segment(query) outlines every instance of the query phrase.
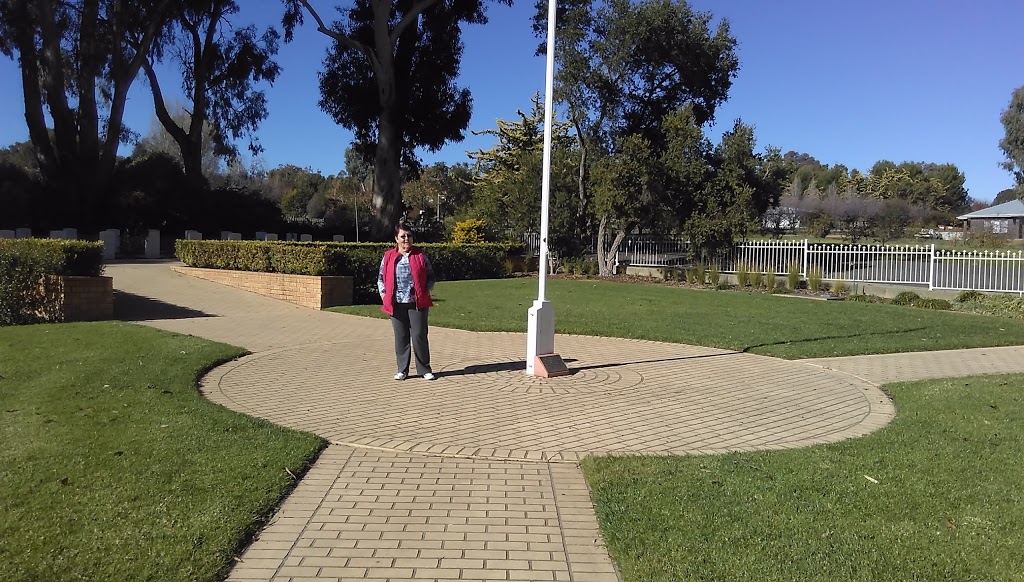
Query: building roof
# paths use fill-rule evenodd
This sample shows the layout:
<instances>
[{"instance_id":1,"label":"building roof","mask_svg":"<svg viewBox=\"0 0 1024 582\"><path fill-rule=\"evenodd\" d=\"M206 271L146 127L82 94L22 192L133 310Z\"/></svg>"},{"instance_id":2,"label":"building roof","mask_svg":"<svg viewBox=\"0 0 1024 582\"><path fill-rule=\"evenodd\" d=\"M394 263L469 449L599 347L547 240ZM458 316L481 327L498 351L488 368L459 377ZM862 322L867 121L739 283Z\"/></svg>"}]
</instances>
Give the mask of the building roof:
<instances>
[{"instance_id":1,"label":"building roof","mask_svg":"<svg viewBox=\"0 0 1024 582\"><path fill-rule=\"evenodd\" d=\"M956 217L959 220L994 218L1011 218L1024 217L1024 201L1018 199Z\"/></svg>"}]
</instances>

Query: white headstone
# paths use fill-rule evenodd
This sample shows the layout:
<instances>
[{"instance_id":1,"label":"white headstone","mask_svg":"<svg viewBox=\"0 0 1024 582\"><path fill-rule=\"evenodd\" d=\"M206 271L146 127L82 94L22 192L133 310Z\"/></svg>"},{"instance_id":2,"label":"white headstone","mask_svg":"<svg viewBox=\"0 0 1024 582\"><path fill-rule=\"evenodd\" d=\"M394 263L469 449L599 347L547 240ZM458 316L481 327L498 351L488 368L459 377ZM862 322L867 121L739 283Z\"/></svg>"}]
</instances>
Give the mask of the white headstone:
<instances>
[{"instance_id":1,"label":"white headstone","mask_svg":"<svg viewBox=\"0 0 1024 582\"><path fill-rule=\"evenodd\" d=\"M229 240L230 235L232 234L231 231L221 231L220 238L220 240Z\"/></svg>"},{"instance_id":2,"label":"white headstone","mask_svg":"<svg viewBox=\"0 0 1024 582\"><path fill-rule=\"evenodd\" d=\"M99 236L100 240L103 244L103 256L104 260L109 260L114 259L119 250L120 238L120 231L117 229L107 229L99 232Z\"/></svg>"},{"instance_id":3,"label":"white headstone","mask_svg":"<svg viewBox=\"0 0 1024 582\"><path fill-rule=\"evenodd\" d=\"M345 239L344 235L333 235L333 241L336 242L343 242L346 240Z\"/></svg>"},{"instance_id":4,"label":"white headstone","mask_svg":"<svg viewBox=\"0 0 1024 582\"><path fill-rule=\"evenodd\" d=\"M63 239L64 237L64 231L62 230L51 230L49 234L49 238L52 239Z\"/></svg>"},{"instance_id":5,"label":"white headstone","mask_svg":"<svg viewBox=\"0 0 1024 582\"><path fill-rule=\"evenodd\" d=\"M255 234L255 239L261 241L266 240L267 236L267 233L263 231L257 231Z\"/></svg>"},{"instance_id":6,"label":"white headstone","mask_svg":"<svg viewBox=\"0 0 1024 582\"><path fill-rule=\"evenodd\" d=\"M145 245L145 257L148 259L155 259L160 257L160 231L157 229L149 229Z\"/></svg>"},{"instance_id":7,"label":"white headstone","mask_svg":"<svg viewBox=\"0 0 1024 582\"><path fill-rule=\"evenodd\" d=\"M300 236L300 240L304 242L312 242L313 239L311 234L303 234Z\"/></svg>"},{"instance_id":8,"label":"white headstone","mask_svg":"<svg viewBox=\"0 0 1024 582\"><path fill-rule=\"evenodd\" d=\"M11 239L15 238L15 231L13 230L0 230L0 238Z\"/></svg>"},{"instance_id":9,"label":"white headstone","mask_svg":"<svg viewBox=\"0 0 1024 582\"><path fill-rule=\"evenodd\" d=\"M266 242L267 241L278 241L278 235L275 233L267 233L265 237Z\"/></svg>"},{"instance_id":10,"label":"white headstone","mask_svg":"<svg viewBox=\"0 0 1024 582\"><path fill-rule=\"evenodd\" d=\"M286 241L296 241L297 239L297 233L288 232L287 234L286 232Z\"/></svg>"},{"instance_id":11,"label":"white headstone","mask_svg":"<svg viewBox=\"0 0 1024 582\"><path fill-rule=\"evenodd\" d=\"M64 234L64 239L69 240L78 240L78 233L76 228L66 228L62 230Z\"/></svg>"},{"instance_id":12,"label":"white headstone","mask_svg":"<svg viewBox=\"0 0 1024 582\"><path fill-rule=\"evenodd\" d=\"M16 238L32 238L32 232L30 228L17 228L15 232L16 232Z\"/></svg>"},{"instance_id":13,"label":"white headstone","mask_svg":"<svg viewBox=\"0 0 1024 582\"><path fill-rule=\"evenodd\" d=\"M186 240L202 240L202 235L199 231L193 230L186 230L185 235Z\"/></svg>"},{"instance_id":14,"label":"white headstone","mask_svg":"<svg viewBox=\"0 0 1024 582\"><path fill-rule=\"evenodd\" d=\"M229 232L226 240L241 240L241 233L235 232Z\"/></svg>"}]
</instances>

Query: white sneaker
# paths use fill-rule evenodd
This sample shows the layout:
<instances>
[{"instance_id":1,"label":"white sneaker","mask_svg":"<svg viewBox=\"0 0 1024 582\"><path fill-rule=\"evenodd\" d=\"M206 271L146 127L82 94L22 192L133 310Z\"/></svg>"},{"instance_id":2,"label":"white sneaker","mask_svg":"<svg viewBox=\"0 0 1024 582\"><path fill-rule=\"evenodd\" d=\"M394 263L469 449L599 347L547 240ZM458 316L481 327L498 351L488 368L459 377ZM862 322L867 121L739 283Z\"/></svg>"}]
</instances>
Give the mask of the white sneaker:
<instances>
[{"instance_id":1,"label":"white sneaker","mask_svg":"<svg viewBox=\"0 0 1024 582\"><path fill-rule=\"evenodd\" d=\"M407 378L407 374L405 373L399 372L395 374L394 379L399 381L403 380Z\"/></svg>"},{"instance_id":2,"label":"white sneaker","mask_svg":"<svg viewBox=\"0 0 1024 582\"><path fill-rule=\"evenodd\" d=\"M435 380L436 376L432 373L427 373L423 375L423 379L430 381Z\"/></svg>"}]
</instances>

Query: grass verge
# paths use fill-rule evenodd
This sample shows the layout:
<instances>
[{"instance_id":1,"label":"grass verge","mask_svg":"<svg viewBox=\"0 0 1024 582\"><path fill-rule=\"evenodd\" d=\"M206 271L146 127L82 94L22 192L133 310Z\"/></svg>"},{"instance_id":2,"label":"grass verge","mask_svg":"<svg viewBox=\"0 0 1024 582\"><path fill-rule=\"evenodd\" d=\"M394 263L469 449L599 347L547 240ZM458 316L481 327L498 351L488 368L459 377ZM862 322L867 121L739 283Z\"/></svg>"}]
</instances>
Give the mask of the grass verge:
<instances>
[{"instance_id":1,"label":"grass verge","mask_svg":"<svg viewBox=\"0 0 1024 582\"><path fill-rule=\"evenodd\" d=\"M1021 549L1024 545L1024 466L1018 460L1024 441L1024 374L895 384L886 387L901 412L890 426L867 437L807 449L694 457L636 458L589 458L583 463L604 535L626 581L753 580L1019 580L1022 576Z\"/></svg>"},{"instance_id":2,"label":"grass verge","mask_svg":"<svg viewBox=\"0 0 1024 582\"><path fill-rule=\"evenodd\" d=\"M129 324L107 322L0 328L0 580L214 580L226 573L236 552L248 541L295 482L289 472L300 476L323 448L323 440L227 410L202 399L196 388L196 377L216 364L243 354L239 348Z\"/></svg>"},{"instance_id":3,"label":"grass verge","mask_svg":"<svg viewBox=\"0 0 1024 582\"><path fill-rule=\"evenodd\" d=\"M556 310L556 332L563 333L653 340L738 350L790 359L999 346L1024 344L1024 321L890 305L835 301L823 301L740 292L721 292L602 281L553 279L548 282L547 297ZM516 279L440 282L435 289L436 306L430 312L431 325L477 331L526 332L527 312L537 294L537 279ZM333 308L334 312L385 317L375 305Z\"/></svg>"}]
</instances>

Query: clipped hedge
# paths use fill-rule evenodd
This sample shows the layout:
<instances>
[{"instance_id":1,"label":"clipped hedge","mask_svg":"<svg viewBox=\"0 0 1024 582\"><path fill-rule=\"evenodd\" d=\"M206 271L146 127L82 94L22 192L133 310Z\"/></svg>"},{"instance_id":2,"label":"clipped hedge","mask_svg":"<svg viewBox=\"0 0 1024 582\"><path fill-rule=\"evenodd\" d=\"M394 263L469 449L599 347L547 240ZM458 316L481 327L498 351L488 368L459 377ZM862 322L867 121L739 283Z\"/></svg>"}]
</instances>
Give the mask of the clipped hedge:
<instances>
[{"instance_id":1,"label":"clipped hedge","mask_svg":"<svg viewBox=\"0 0 1024 582\"><path fill-rule=\"evenodd\" d=\"M74 276L100 276L103 270L102 243L97 242L31 239L0 239L0 325L15 325L33 323L49 320L47 314L53 311L41 289L41 281L45 275Z\"/></svg>"},{"instance_id":2,"label":"clipped hedge","mask_svg":"<svg viewBox=\"0 0 1024 582\"><path fill-rule=\"evenodd\" d=\"M376 285L380 261L385 251L393 247L393 243L343 243L321 242L176 240L176 255L182 262L191 267L321 276L353 276L353 302L365 304L379 302ZM438 280L464 280L504 277L504 263L510 254L523 252L523 245L518 243L485 243L461 245L433 243L419 245L431 260Z\"/></svg>"}]
</instances>

